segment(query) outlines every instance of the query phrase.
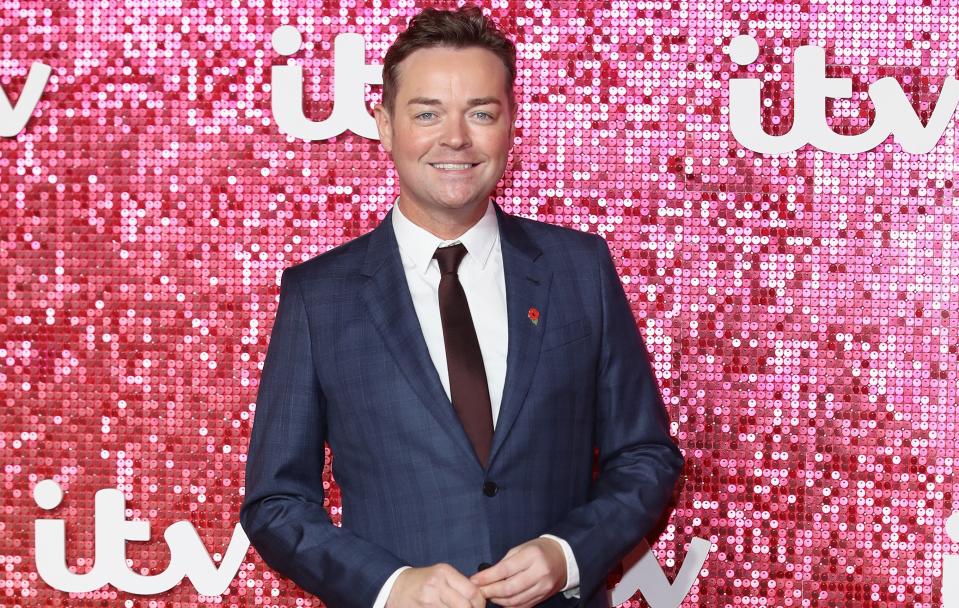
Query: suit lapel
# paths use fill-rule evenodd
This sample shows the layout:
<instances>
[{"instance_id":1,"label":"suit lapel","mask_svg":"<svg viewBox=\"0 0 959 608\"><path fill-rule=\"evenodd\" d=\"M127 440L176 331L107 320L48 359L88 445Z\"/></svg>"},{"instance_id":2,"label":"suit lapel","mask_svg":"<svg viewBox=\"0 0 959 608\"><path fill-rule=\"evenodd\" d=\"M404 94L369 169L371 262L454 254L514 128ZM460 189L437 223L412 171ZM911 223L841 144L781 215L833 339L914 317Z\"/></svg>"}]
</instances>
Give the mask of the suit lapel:
<instances>
[{"instance_id":1,"label":"suit lapel","mask_svg":"<svg viewBox=\"0 0 959 608\"><path fill-rule=\"evenodd\" d=\"M368 278L361 290L361 297L370 312L370 317L394 359L420 399L439 423L476 465L480 463L443 387L429 353L413 304L392 226L391 211L371 233L362 272ZM552 272L541 260L542 251L530 240L517 220L506 214L494 203L499 227L507 300L508 344L505 384L489 458L490 465L505 441L523 406L538 362L543 334L548 322L549 312L547 305ZM529 317L531 309L537 309L538 321L534 324Z\"/></svg>"},{"instance_id":2,"label":"suit lapel","mask_svg":"<svg viewBox=\"0 0 959 608\"><path fill-rule=\"evenodd\" d=\"M370 313L370 317L394 359L418 396L442 428L446 429L468 457L480 467L479 461L443 387L426 345L413 304L392 225L391 211L371 233L362 272L368 279L361 289L361 296Z\"/></svg>"},{"instance_id":3,"label":"suit lapel","mask_svg":"<svg viewBox=\"0 0 959 608\"><path fill-rule=\"evenodd\" d=\"M547 326L549 311L547 306L551 274L542 257L542 252L527 236L518 220L506 214L494 203L498 218L507 298L508 336L507 367L504 389L489 458L490 465L505 441L523 406L538 362L543 333ZM534 307L538 313L538 322L534 324L528 316Z\"/></svg>"}]
</instances>

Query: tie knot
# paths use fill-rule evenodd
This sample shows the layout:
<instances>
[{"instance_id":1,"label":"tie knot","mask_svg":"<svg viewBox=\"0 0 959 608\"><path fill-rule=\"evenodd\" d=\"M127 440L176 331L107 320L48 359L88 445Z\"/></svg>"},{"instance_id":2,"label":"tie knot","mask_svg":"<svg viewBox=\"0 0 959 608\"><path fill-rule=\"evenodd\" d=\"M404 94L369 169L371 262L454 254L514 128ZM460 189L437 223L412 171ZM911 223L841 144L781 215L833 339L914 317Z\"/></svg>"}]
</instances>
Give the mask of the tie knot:
<instances>
[{"instance_id":1,"label":"tie knot","mask_svg":"<svg viewBox=\"0 0 959 608\"><path fill-rule=\"evenodd\" d=\"M456 274L461 261L467 252L465 247L461 242L454 245L443 247L438 247L435 252L433 257L437 260L440 268L441 274Z\"/></svg>"}]
</instances>

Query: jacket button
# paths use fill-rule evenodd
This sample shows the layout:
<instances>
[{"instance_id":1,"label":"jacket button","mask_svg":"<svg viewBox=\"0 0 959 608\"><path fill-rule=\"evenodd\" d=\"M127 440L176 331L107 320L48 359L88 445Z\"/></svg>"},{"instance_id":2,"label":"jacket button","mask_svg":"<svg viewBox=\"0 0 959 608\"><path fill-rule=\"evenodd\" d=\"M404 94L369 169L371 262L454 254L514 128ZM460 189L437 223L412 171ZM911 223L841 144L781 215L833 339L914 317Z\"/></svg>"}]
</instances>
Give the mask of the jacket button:
<instances>
[{"instance_id":1,"label":"jacket button","mask_svg":"<svg viewBox=\"0 0 959 608\"><path fill-rule=\"evenodd\" d=\"M486 496L490 497L494 496L497 492L498 488L497 484L491 481L486 481L483 486L483 491Z\"/></svg>"},{"instance_id":2,"label":"jacket button","mask_svg":"<svg viewBox=\"0 0 959 608\"><path fill-rule=\"evenodd\" d=\"M478 565L478 569L477 570L478 572L486 569L491 567L493 565L487 562L483 562Z\"/></svg>"}]
</instances>

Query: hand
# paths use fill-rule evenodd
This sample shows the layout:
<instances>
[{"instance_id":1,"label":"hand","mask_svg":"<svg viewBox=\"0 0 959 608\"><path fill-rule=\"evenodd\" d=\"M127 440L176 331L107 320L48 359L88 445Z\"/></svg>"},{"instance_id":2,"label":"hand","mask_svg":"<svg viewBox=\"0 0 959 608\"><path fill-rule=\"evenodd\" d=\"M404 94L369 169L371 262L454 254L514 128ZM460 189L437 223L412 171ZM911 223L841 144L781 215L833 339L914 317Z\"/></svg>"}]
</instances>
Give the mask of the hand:
<instances>
[{"instance_id":1,"label":"hand","mask_svg":"<svg viewBox=\"0 0 959 608\"><path fill-rule=\"evenodd\" d=\"M479 586L484 596L494 603L504 607L531 608L560 590L566 585L566 560L561 545L550 538L537 538L512 548L496 565L472 575L469 580Z\"/></svg>"},{"instance_id":2,"label":"hand","mask_svg":"<svg viewBox=\"0 0 959 608\"><path fill-rule=\"evenodd\" d=\"M386 608L485 608L486 601L479 588L451 565L441 563L432 566L404 570L396 579L386 602Z\"/></svg>"}]
</instances>

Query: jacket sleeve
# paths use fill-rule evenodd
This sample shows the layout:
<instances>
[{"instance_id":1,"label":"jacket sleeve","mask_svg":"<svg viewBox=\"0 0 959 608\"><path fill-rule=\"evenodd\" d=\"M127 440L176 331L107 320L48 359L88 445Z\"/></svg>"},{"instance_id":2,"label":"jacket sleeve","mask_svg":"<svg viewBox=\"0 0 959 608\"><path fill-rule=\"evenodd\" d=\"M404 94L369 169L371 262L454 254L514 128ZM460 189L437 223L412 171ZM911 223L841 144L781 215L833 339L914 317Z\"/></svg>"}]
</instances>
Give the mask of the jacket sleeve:
<instances>
[{"instance_id":1,"label":"jacket sleeve","mask_svg":"<svg viewBox=\"0 0 959 608\"><path fill-rule=\"evenodd\" d=\"M594 442L598 445L600 470L588 502L570 511L564 519L547 532L566 540L572 548L580 573L580 596L584 601L592 596L605 581L607 574L649 531L658 520L671 495L684 464L682 454L670 436L665 409L649 359L605 240L597 237L597 260L602 302L601 349L597 372L597 394Z\"/></svg>"},{"instance_id":2,"label":"jacket sleeve","mask_svg":"<svg viewBox=\"0 0 959 608\"><path fill-rule=\"evenodd\" d=\"M370 608L381 588L393 572L406 564L387 550L333 524L324 507L323 472L325 461L324 446L326 438L326 402L315 370L309 321L302 293L293 267L282 273L279 303L258 391L254 422L247 456L244 500L240 512L240 522L252 544L267 564L331 606L347 608Z\"/></svg>"}]
</instances>

